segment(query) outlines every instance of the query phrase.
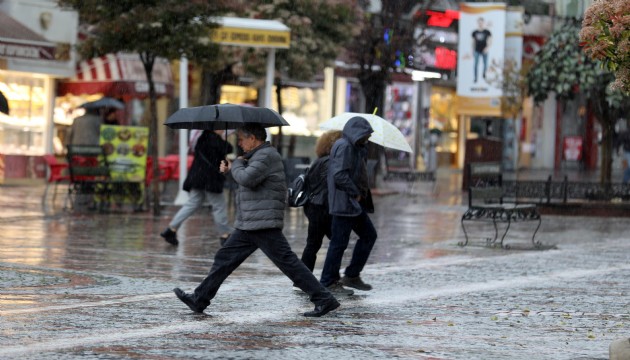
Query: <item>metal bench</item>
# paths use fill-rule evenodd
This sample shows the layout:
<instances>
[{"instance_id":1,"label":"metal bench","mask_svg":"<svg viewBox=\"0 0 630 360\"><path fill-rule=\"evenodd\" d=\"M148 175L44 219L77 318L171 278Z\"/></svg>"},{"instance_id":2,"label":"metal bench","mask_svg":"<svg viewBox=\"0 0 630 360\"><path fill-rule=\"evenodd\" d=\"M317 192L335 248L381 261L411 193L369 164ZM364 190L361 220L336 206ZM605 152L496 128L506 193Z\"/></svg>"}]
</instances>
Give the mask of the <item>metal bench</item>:
<instances>
[{"instance_id":1,"label":"metal bench","mask_svg":"<svg viewBox=\"0 0 630 360\"><path fill-rule=\"evenodd\" d=\"M465 225L470 222L483 222L492 223L494 228L494 235L486 238L486 246L499 246L503 248L510 248L504 242L512 224L519 222L532 222L535 227L531 240L534 248L539 248L543 245L534 239L541 224L541 218L536 204L526 203L518 203L516 198L509 199L503 187L501 168L501 163L490 162L486 163L469 163L468 180L468 208L462 216L461 223L465 238L465 242L460 242L459 246L466 246L469 242L469 236ZM505 229L499 234L499 224L505 224Z\"/></svg>"}]
</instances>

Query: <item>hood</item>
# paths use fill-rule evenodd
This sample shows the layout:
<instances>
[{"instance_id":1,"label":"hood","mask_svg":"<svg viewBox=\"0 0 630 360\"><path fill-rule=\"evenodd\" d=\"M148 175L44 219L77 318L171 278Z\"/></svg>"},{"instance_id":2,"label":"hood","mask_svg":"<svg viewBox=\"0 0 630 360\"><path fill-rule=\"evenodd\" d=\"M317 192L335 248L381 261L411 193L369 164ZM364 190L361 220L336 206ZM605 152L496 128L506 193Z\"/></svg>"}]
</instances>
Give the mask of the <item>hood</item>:
<instances>
[{"instance_id":1,"label":"hood","mask_svg":"<svg viewBox=\"0 0 630 360\"><path fill-rule=\"evenodd\" d=\"M354 117L350 118L343 128L343 135L350 140L350 141L354 146L358 140L374 132L369 122L365 118L358 116Z\"/></svg>"}]
</instances>

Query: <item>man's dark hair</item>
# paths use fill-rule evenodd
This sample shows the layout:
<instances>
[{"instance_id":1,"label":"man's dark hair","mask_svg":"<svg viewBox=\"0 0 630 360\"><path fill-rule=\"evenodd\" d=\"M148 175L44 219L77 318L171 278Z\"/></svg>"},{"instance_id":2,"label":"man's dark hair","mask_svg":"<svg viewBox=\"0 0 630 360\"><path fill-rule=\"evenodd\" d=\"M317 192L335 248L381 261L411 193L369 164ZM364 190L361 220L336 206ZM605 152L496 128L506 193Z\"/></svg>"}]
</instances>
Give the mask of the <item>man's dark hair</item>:
<instances>
[{"instance_id":1,"label":"man's dark hair","mask_svg":"<svg viewBox=\"0 0 630 360\"><path fill-rule=\"evenodd\" d=\"M261 124L257 123L246 123L241 127L239 128L239 132L240 131L246 135L253 135L256 139L261 141L265 141L267 137L267 134L264 127Z\"/></svg>"}]
</instances>

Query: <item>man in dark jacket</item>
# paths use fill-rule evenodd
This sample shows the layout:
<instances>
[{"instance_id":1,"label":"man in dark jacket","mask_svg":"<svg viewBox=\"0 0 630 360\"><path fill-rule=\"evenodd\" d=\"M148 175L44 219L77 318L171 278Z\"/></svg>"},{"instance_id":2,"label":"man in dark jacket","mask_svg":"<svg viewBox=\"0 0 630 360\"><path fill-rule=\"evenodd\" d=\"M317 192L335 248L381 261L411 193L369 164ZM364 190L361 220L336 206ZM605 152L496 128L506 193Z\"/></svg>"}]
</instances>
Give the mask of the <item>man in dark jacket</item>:
<instances>
[{"instance_id":1,"label":"man in dark jacket","mask_svg":"<svg viewBox=\"0 0 630 360\"><path fill-rule=\"evenodd\" d=\"M176 232L183 222L208 201L212 208L214 222L217 227L220 238L223 242L227 238L232 229L228 224L227 207L223 191L224 187L225 176L218 171L221 161L225 159L227 154L232 152L232 146L221 137L223 130L211 131L207 130L202 132L194 146L194 156L191 167L183 184L183 190L189 192L189 197L187 201L171 220L168 227L160 234L169 244L178 245Z\"/></svg>"},{"instance_id":2,"label":"man in dark jacket","mask_svg":"<svg viewBox=\"0 0 630 360\"><path fill-rule=\"evenodd\" d=\"M237 215L234 225L235 229L222 247L216 252L212 267L208 275L191 295L178 288L174 289L175 295L193 311L201 313L210 303L224 280L259 247L270 260L302 290L308 294L316 309L303 314L309 317L319 317L339 307L339 303L334 297L314 276L291 249L282 232L287 191L284 168L280 154L267 142L265 129L260 124L247 124L238 130L238 142L245 154L232 162L223 162L220 168L222 172L230 171L234 180L238 185L236 196Z\"/></svg>"},{"instance_id":3,"label":"man in dark jacket","mask_svg":"<svg viewBox=\"0 0 630 360\"><path fill-rule=\"evenodd\" d=\"M371 290L372 286L361 281L360 274L367 261L377 237L376 231L367 213L373 211L372 197L369 189L366 163L367 157L367 142L373 130L367 120L358 116L350 119L344 126L342 138L336 141L331 151L328 172L328 193L329 211L332 216L332 235L326 257L320 281L325 286L335 293L341 293L348 292L342 286L351 287L360 290ZM356 243L349 266L345 270L345 276L340 279L340 268L343 255L348 245L350 236L353 230L359 237Z\"/></svg>"}]
</instances>

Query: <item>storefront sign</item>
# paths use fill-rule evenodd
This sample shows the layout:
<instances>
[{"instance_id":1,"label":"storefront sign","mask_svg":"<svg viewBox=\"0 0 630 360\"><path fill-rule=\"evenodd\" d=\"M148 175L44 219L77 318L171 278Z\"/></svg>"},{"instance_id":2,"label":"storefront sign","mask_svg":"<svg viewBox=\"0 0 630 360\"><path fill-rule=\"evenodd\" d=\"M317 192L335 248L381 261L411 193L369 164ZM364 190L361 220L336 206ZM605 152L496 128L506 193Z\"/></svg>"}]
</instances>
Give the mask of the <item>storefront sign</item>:
<instances>
[{"instance_id":1,"label":"storefront sign","mask_svg":"<svg viewBox=\"0 0 630 360\"><path fill-rule=\"evenodd\" d=\"M290 31L276 31L228 27L220 27L212 32L211 36L211 40L216 43L234 45L271 48L289 48L290 44Z\"/></svg>"},{"instance_id":2,"label":"storefront sign","mask_svg":"<svg viewBox=\"0 0 630 360\"><path fill-rule=\"evenodd\" d=\"M0 57L33 59L38 60L55 60L55 46L49 43L23 42L12 41L8 39L0 39Z\"/></svg>"}]
</instances>

